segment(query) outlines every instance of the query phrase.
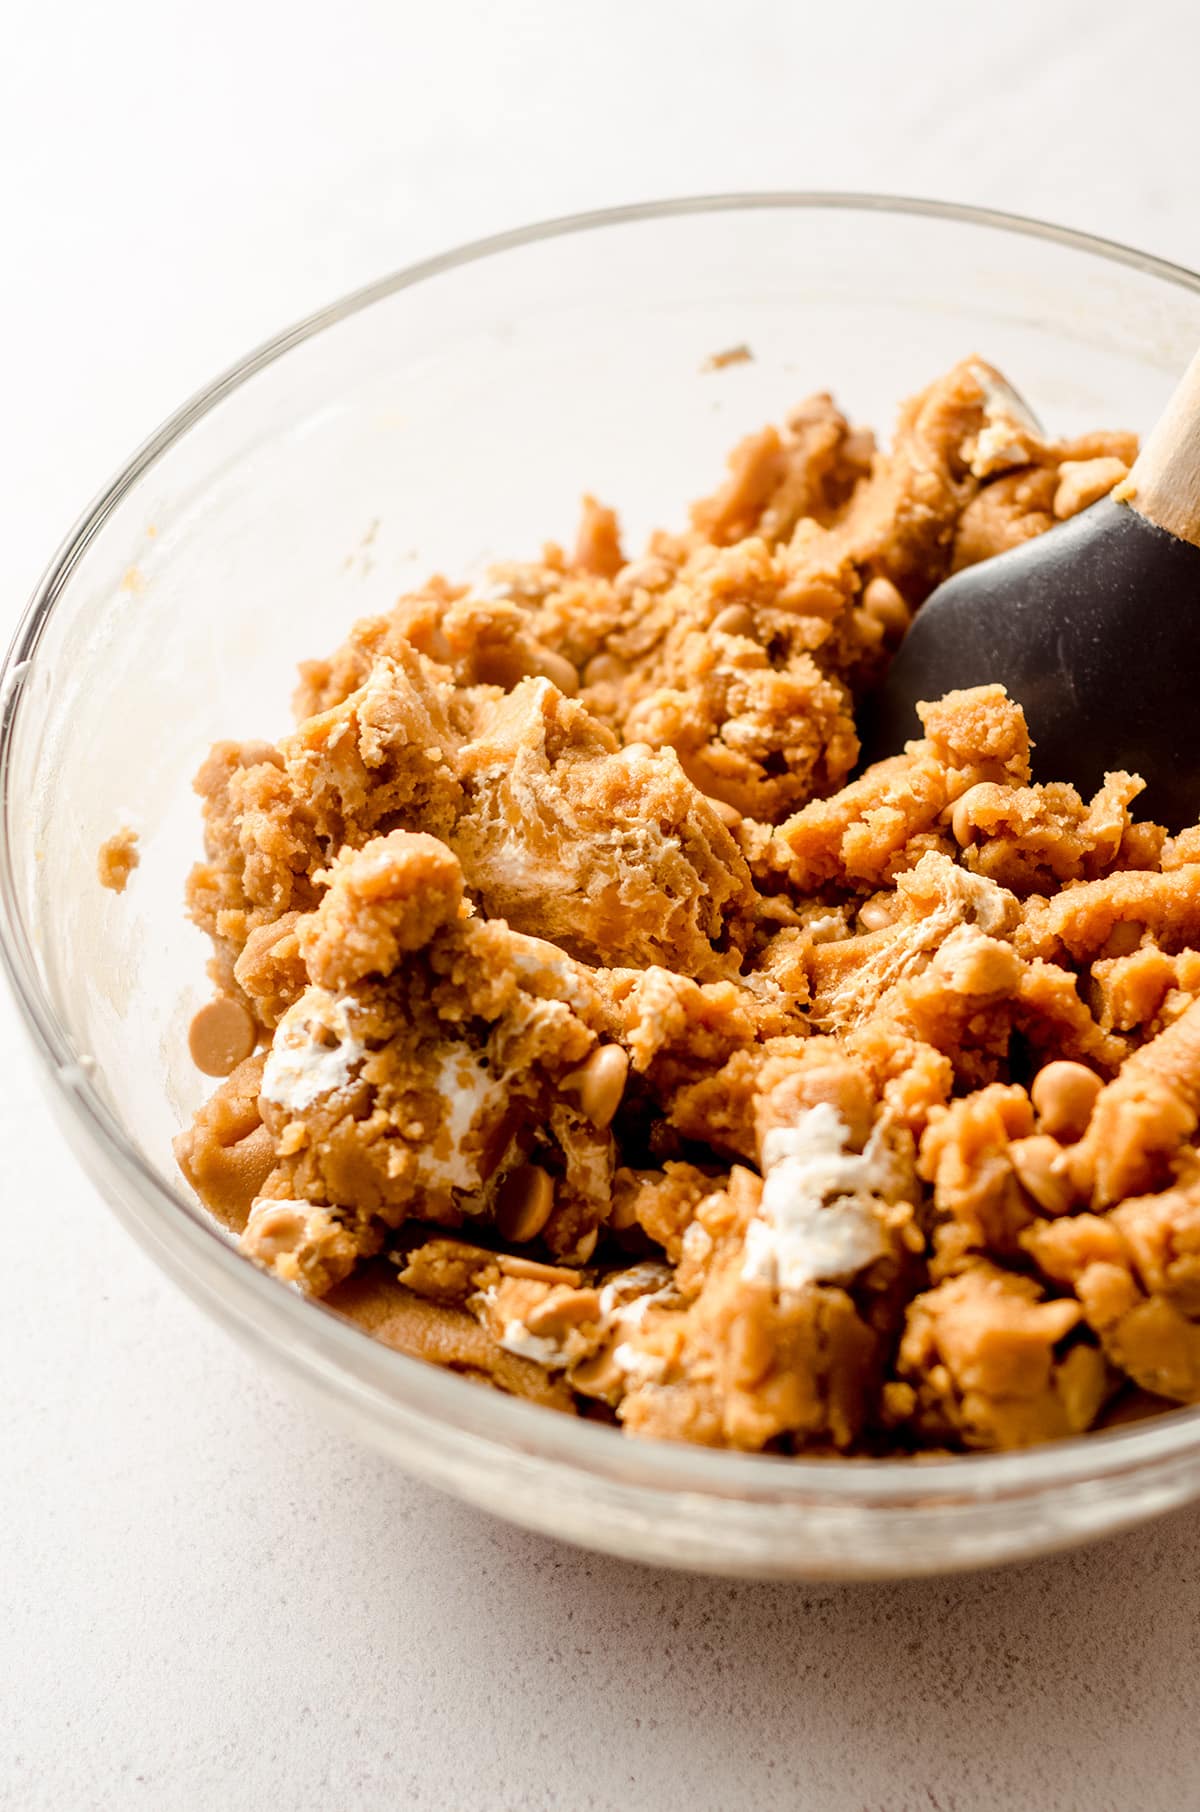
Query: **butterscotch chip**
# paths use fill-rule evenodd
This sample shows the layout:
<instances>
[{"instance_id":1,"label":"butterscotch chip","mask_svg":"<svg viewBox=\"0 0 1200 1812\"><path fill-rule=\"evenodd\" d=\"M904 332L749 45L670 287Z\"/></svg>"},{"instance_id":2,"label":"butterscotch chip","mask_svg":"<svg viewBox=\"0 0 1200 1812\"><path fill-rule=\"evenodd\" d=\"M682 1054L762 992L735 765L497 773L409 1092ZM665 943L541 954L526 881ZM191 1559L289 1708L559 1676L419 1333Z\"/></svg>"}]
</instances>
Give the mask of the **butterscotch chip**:
<instances>
[{"instance_id":1,"label":"butterscotch chip","mask_svg":"<svg viewBox=\"0 0 1200 1812\"><path fill-rule=\"evenodd\" d=\"M583 1066L564 1077L561 1086L565 1093L574 1094L578 1099L581 1110L596 1127L603 1129L610 1125L620 1105L629 1070L629 1057L621 1047L612 1044L602 1046L591 1055Z\"/></svg>"},{"instance_id":2,"label":"butterscotch chip","mask_svg":"<svg viewBox=\"0 0 1200 1812\"><path fill-rule=\"evenodd\" d=\"M713 631L726 635L744 637L753 635L754 621L752 612L744 605L730 605L718 613L711 625Z\"/></svg>"},{"instance_id":3,"label":"butterscotch chip","mask_svg":"<svg viewBox=\"0 0 1200 1812\"><path fill-rule=\"evenodd\" d=\"M1045 1213L1055 1215L1066 1213L1076 1199L1076 1192L1062 1147L1049 1134L1044 1133L1013 1141L1009 1147L1009 1157L1017 1176Z\"/></svg>"},{"instance_id":4,"label":"butterscotch chip","mask_svg":"<svg viewBox=\"0 0 1200 1812\"><path fill-rule=\"evenodd\" d=\"M292 1251L304 1234L305 1221L295 1204L286 1203L265 1203L252 1214L252 1227L259 1253L265 1260L272 1260L282 1253Z\"/></svg>"},{"instance_id":5,"label":"butterscotch chip","mask_svg":"<svg viewBox=\"0 0 1200 1812\"><path fill-rule=\"evenodd\" d=\"M611 653L602 653L593 657L586 665L583 676L585 683L590 687L606 684L617 685L629 673L625 663Z\"/></svg>"},{"instance_id":6,"label":"butterscotch chip","mask_svg":"<svg viewBox=\"0 0 1200 1812\"><path fill-rule=\"evenodd\" d=\"M885 636L898 641L908 627L912 613L896 586L887 577L877 576L867 582L862 595L862 606L878 623Z\"/></svg>"},{"instance_id":7,"label":"butterscotch chip","mask_svg":"<svg viewBox=\"0 0 1200 1812\"><path fill-rule=\"evenodd\" d=\"M506 1177L498 1193L495 1212L496 1224L503 1237L519 1244L532 1240L540 1234L550 1217L554 1202L554 1182L545 1171L534 1165L523 1165Z\"/></svg>"},{"instance_id":8,"label":"butterscotch chip","mask_svg":"<svg viewBox=\"0 0 1200 1812\"><path fill-rule=\"evenodd\" d=\"M538 661L536 671L550 679L565 696L573 697L579 689L579 677L576 669L566 658L548 650Z\"/></svg>"},{"instance_id":9,"label":"butterscotch chip","mask_svg":"<svg viewBox=\"0 0 1200 1812\"><path fill-rule=\"evenodd\" d=\"M577 1365L570 1372L570 1387L585 1397L610 1402L617 1400L624 1387L625 1377L617 1363L610 1344L592 1357Z\"/></svg>"},{"instance_id":10,"label":"butterscotch chip","mask_svg":"<svg viewBox=\"0 0 1200 1812\"><path fill-rule=\"evenodd\" d=\"M251 1015L240 1002L223 995L208 1003L195 1014L190 1024L188 1037L189 1051L196 1066L208 1076L227 1077L253 1050L257 1041L256 1027Z\"/></svg>"},{"instance_id":11,"label":"butterscotch chip","mask_svg":"<svg viewBox=\"0 0 1200 1812\"><path fill-rule=\"evenodd\" d=\"M598 1321L601 1313L599 1293L593 1289L579 1289L565 1292L555 1291L542 1303L525 1314L525 1324L531 1333L540 1336L559 1336L569 1328L591 1321Z\"/></svg>"},{"instance_id":12,"label":"butterscotch chip","mask_svg":"<svg viewBox=\"0 0 1200 1812\"><path fill-rule=\"evenodd\" d=\"M1058 1139L1072 1141L1080 1138L1086 1130L1102 1086L1101 1078L1082 1064L1060 1060L1042 1067L1031 1086L1031 1097L1042 1130Z\"/></svg>"}]
</instances>

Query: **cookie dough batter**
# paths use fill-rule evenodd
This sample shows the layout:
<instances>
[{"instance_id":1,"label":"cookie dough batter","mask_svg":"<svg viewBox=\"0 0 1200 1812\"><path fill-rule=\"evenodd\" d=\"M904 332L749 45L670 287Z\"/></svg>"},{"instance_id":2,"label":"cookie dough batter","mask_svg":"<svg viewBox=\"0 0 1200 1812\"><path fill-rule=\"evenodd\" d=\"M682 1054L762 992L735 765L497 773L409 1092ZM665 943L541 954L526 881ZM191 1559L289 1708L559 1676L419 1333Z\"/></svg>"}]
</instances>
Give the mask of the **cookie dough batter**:
<instances>
[{"instance_id":1,"label":"cookie dough batter","mask_svg":"<svg viewBox=\"0 0 1200 1812\"><path fill-rule=\"evenodd\" d=\"M436 579L302 669L294 731L278 743L219 743L199 773L207 852L189 881L190 913L211 938L217 1001L193 1041L202 1068L232 1070L176 1145L184 1174L257 1265L356 1319L379 1339L539 1404L618 1422L629 1434L784 1453L831 1454L1006 1448L1053 1438L1200 1393L1200 826L1174 838L1136 816L1139 778L1115 771L1091 800L1064 784L1033 786L1023 714L995 685L928 702L919 740L856 778L856 708L935 584L1084 508L1125 476L1137 445L1123 433L1047 440L997 371L972 358L906 404L887 453L821 394L735 449L720 488L630 558L611 510L587 498L575 547L495 569L483 588Z\"/></svg>"}]
</instances>

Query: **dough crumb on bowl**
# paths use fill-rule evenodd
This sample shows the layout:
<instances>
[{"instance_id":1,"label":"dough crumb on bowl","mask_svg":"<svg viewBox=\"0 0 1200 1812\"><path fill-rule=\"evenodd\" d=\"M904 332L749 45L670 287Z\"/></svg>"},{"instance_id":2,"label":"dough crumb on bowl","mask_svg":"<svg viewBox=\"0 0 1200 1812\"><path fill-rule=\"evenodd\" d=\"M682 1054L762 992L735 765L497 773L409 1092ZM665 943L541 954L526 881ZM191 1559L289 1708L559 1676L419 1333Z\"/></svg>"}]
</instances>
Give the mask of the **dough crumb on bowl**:
<instances>
[{"instance_id":1,"label":"dough crumb on bowl","mask_svg":"<svg viewBox=\"0 0 1200 1812\"><path fill-rule=\"evenodd\" d=\"M139 866L138 833L126 826L107 839L99 848L97 866L100 885L119 894L125 891L132 873Z\"/></svg>"},{"instance_id":2,"label":"dough crumb on bowl","mask_svg":"<svg viewBox=\"0 0 1200 1812\"><path fill-rule=\"evenodd\" d=\"M739 364L752 362L754 355L748 344L741 343L710 354L703 362L701 368L702 372L715 372Z\"/></svg>"},{"instance_id":3,"label":"dough crumb on bowl","mask_svg":"<svg viewBox=\"0 0 1200 1812\"><path fill-rule=\"evenodd\" d=\"M199 1066L225 1078L175 1147L185 1176L254 1262L395 1346L500 1390L649 1437L787 1455L892 1455L1020 1447L1120 1420L1123 1406L1200 1401L1200 828L1173 837L1135 815L1141 780L1115 770L1090 800L1065 783L1033 785L1023 712L994 684L929 701L905 751L858 774L857 712L925 598L947 574L1041 533L1125 478L1137 441L1119 431L1049 439L994 368L969 357L904 405L887 452L821 392L735 447L719 487L630 555L613 510L588 496L574 546L495 566L483 586L435 578L301 668L294 729L279 742L218 743L198 774L206 848L187 885L190 914L211 939L217 996L193 1030Z\"/></svg>"}]
</instances>

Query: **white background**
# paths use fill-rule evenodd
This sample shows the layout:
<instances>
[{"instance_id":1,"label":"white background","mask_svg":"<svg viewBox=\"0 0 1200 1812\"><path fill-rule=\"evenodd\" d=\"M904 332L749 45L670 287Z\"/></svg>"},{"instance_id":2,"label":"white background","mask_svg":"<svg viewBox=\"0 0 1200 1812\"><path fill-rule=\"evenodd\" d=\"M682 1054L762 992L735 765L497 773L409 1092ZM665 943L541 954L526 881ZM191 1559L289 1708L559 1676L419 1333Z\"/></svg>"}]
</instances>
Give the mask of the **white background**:
<instances>
[{"instance_id":1,"label":"white background","mask_svg":"<svg viewBox=\"0 0 1200 1812\"><path fill-rule=\"evenodd\" d=\"M521 1808L799 1808L831 1812L1194 1808L1200 1801L1200 1513L1190 1513L1083 1554L947 1584L812 1590L692 1580L589 1557L513 1531L413 1485L311 1421L147 1267L70 1163L41 1107L11 1006L0 1002L3 1289L0 1334L0 1805L16 1808ZM363 280L469 237L557 212L665 194L748 187L863 187L955 198L1040 214L1200 265L1200 17L1193 3L803 4L778 1L376 0L375 4L7 0L0 57L0 628L5 633L68 522L139 439L188 392L278 327Z\"/></svg>"}]
</instances>

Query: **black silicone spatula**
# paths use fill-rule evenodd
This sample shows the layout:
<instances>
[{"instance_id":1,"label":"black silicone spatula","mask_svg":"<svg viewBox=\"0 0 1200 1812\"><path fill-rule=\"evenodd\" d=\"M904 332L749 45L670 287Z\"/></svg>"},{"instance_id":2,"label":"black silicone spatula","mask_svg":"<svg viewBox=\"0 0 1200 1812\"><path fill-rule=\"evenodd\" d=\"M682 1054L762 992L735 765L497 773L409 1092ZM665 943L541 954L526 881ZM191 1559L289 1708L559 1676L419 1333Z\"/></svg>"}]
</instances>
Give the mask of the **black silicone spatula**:
<instances>
[{"instance_id":1,"label":"black silicone spatula","mask_svg":"<svg viewBox=\"0 0 1200 1812\"><path fill-rule=\"evenodd\" d=\"M1138 812L1176 830L1200 820L1200 358L1198 353L1118 493L1025 545L954 575L927 599L900 647L868 719L867 758L893 754L921 731L914 706L956 688L999 681L1024 708L1034 744L1034 778L1071 780L1086 797L1102 783L1104 772L1123 768L1140 774L1148 784Z\"/></svg>"}]
</instances>

